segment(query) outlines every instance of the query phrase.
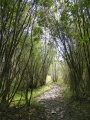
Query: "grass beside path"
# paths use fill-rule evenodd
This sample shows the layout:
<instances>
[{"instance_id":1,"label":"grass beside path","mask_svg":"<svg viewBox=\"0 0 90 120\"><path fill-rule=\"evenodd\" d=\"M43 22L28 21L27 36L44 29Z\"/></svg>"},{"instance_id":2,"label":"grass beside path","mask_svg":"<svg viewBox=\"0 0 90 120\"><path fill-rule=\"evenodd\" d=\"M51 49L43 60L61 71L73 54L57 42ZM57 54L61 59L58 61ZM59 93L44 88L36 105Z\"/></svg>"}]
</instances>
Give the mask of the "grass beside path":
<instances>
[{"instance_id":1,"label":"grass beside path","mask_svg":"<svg viewBox=\"0 0 90 120\"><path fill-rule=\"evenodd\" d=\"M43 86L35 89L34 91L33 89L32 100L32 101L38 96L44 93L45 92L51 90L49 89L53 89L52 88L49 83L53 82L52 81L50 76L47 76L46 81L46 85ZM14 103L17 103L21 98L21 102L22 104L25 103L25 95L23 91L22 95L22 99L21 96L21 92L18 92L15 96L13 100ZM29 96L30 98L30 94L31 94L29 91Z\"/></svg>"}]
</instances>

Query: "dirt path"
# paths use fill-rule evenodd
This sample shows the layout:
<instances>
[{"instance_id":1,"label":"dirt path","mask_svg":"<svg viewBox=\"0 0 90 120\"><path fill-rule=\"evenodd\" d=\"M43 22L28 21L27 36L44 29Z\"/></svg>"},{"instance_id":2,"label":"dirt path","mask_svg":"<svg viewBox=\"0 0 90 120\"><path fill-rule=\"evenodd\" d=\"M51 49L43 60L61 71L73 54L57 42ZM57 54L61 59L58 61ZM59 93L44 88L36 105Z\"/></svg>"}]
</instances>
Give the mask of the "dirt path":
<instances>
[{"instance_id":1,"label":"dirt path","mask_svg":"<svg viewBox=\"0 0 90 120\"><path fill-rule=\"evenodd\" d=\"M90 103L84 102L75 102L75 100L73 105L70 101L66 101L64 97L63 98L62 88L60 86L53 83L50 83L50 84L52 88L52 89L48 91L36 98L36 99L40 104L35 105L33 106L32 104L30 108L26 106L21 106L20 108L16 107L15 106L11 108L11 109L7 111L2 113L1 111L0 114L0 120L90 120ZM81 107L80 107L81 105L85 105Z\"/></svg>"},{"instance_id":2,"label":"dirt path","mask_svg":"<svg viewBox=\"0 0 90 120\"><path fill-rule=\"evenodd\" d=\"M65 103L63 99L61 87L60 86L53 83L51 83L49 84L53 87L52 88L51 90L46 92L38 97L37 100L45 107L46 117L47 115L47 120L63 120L65 111L64 112L65 108Z\"/></svg>"},{"instance_id":3,"label":"dirt path","mask_svg":"<svg viewBox=\"0 0 90 120\"><path fill-rule=\"evenodd\" d=\"M41 120L45 120L90 120L90 102L86 101L76 101L74 99L68 101L69 100L65 100L64 96L63 98L62 88L60 86L53 83L51 83L49 84L53 87L52 88L51 90L46 92L38 97L37 99L42 105L42 107L43 105L45 109L45 113L44 111L46 118ZM73 100L75 101L71 101ZM40 120L42 119L38 119ZM43 117L43 114L42 115Z\"/></svg>"}]
</instances>

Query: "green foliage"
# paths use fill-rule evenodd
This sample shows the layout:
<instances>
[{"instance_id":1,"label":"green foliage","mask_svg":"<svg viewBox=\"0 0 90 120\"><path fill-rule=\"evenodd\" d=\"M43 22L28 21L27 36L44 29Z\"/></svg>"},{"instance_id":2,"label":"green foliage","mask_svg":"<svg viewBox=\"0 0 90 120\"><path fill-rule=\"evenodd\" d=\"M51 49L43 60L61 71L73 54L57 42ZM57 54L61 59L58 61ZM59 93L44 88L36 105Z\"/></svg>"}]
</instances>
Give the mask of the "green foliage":
<instances>
[{"instance_id":1,"label":"green foliage","mask_svg":"<svg viewBox=\"0 0 90 120\"><path fill-rule=\"evenodd\" d=\"M37 88L33 91L32 100L33 103L33 99L37 97L47 91L51 89L51 88L47 83L47 85ZM22 99L21 97L21 93L19 91L15 96L12 103L14 102L14 104L16 100L16 102L19 101L21 99L20 103L21 101L21 103L25 103L25 95L23 91L22 94ZM31 93L29 91L29 97Z\"/></svg>"},{"instance_id":2,"label":"green foliage","mask_svg":"<svg viewBox=\"0 0 90 120\"><path fill-rule=\"evenodd\" d=\"M74 96L79 99L84 98L88 98L90 91L90 81L89 83L90 75L90 61L89 57L90 53L90 45L89 38L90 40L89 17L89 8L90 8L89 4L90 2L85 0L77 1L67 1L67 0L63 2L57 0L58 4L56 7L54 4L54 8L58 9L55 11L52 9L52 16L49 17L53 18L52 23L50 20L49 27L50 31L53 38L60 53L63 57L66 62L65 70L63 72L63 78L68 85L70 85L70 89ZM54 11L55 12L56 16L54 15ZM58 20L57 18L58 16ZM87 25L88 23L88 27Z\"/></svg>"},{"instance_id":3,"label":"green foliage","mask_svg":"<svg viewBox=\"0 0 90 120\"><path fill-rule=\"evenodd\" d=\"M52 60L52 53L50 56L51 46L47 43L44 45L43 41L47 41L44 37L42 41L42 37L44 34L43 30L44 31L43 27L38 24L38 19L42 19L41 16L41 10L40 12L40 16L37 16L37 13L36 2L32 4L32 2L16 0L17 1L6 0L8 1L4 0L0 2L0 6L1 10L0 12L1 16L0 23L0 69L0 96L0 104L2 111L6 106L10 106L10 105L15 95L17 95L17 100L20 96L22 100L24 97L26 101L27 106L28 104L29 106L31 98L30 95L35 88L39 86L45 85L46 81L46 75L47 77L49 67ZM47 1L43 1L42 3L38 4L38 9L42 6L39 4L43 4L42 9L44 9L43 6L44 6L49 9L51 2L49 6L48 7ZM23 97L23 93L24 91L25 95ZM6 104L3 107L2 104ZM41 23L44 24L45 21ZM30 94L30 89L31 89L31 93ZM19 93L18 95L16 94Z\"/></svg>"},{"instance_id":4,"label":"green foliage","mask_svg":"<svg viewBox=\"0 0 90 120\"><path fill-rule=\"evenodd\" d=\"M54 2L54 0L45 0L41 1L43 0L38 0L38 5L45 7L46 7L50 8L53 4Z\"/></svg>"},{"instance_id":5,"label":"green foliage","mask_svg":"<svg viewBox=\"0 0 90 120\"><path fill-rule=\"evenodd\" d=\"M37 28L36 26L33 30L33 34L34 36L38 34L39 36L44 33L43 32L42 28L38 26Z\"/></svg>"},{"instance_id":6,"label":"green foliage","mask_svg":"<svg viewBox=\"0 0 90 120\"><path fill-rule=\"evenodd\" d=\"M39 25L38 27L34 27L33 30L33 40L38 42L40 39L40 37L43 33L43 31L41 27Z\"/></svg>"},{"instance_id":7,"label":"green foliage","mask_svg":"<svg viewBox=\"0 0 90 120\"><path fill-rule=\"evenodd\" d=\"M25 98L27 106L29 105L31 100L32 92L35 88L42 86L46 84L46 78L51 64L52 68L53 66L52 72L53 70L53 80L58 80L59 76L59 70L61 69L62 73L62 78L61 78L64 82L70 86L71 93L78 98L84 98L88 99L90 95L90 40L90 19L89 10L90 8L89 1L84 0L70 1L65 0L63 2L59 0L56 1L52 0L38 0L33 3L28 1L12 0L4 0L0 2L0 6L1 10L0 13L1 17L0 22L0 80L0 105L5 105L4 108L6 108L5 106L9 106L15 95L16 99L21 99ZM56 57L61 55L64 59L65 63L63 62L65 69L60 68L58 63ZM33 97L34 97L42 93L48 89L48 87L44 88L38 92L33 92ZM57 49L59 52L57 55Z\"/></svg>"}]
</instances>

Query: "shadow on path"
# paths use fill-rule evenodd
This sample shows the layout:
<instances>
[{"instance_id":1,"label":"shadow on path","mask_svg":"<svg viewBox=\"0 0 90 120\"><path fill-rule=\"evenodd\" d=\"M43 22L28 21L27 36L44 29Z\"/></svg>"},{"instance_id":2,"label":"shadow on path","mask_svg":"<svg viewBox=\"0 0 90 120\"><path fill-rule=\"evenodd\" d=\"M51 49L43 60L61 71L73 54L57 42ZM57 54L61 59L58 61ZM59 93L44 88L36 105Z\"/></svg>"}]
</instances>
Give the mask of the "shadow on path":
<instances>
[{"instance_id":1,"label":"shadow on path","mask_svg":"<svg viewBox=\"0 0 90 120\"><path fill-rule=\"evenodd\" d=\"M65 101L64 97L63 96L62 88L60 86L53 83L50 83L50 84L52 88L51 90L46 92L38 97L37 98L38 101L44 106L45 110L45 114L46 118L43 120L90 120L90 103L87 103L87 101L75 101L77 102L73 101Z\"/></svg>"},{"instance_id":2,"label":"shadow on path","mask_svg":"<svg viewBox=\"0 0 90 120\"><path fill-rule=\"evenodd\" d=\"M0 111L0 120L90 120L90 103L87 104L87 101L83 104L83 102L79 102L79 105L77 101L74 103L74 105L69 101L65 101L64 97L63 96L62 88L60 86L53 83L50 83L50 84L52 88L50 91L48 91L41 95L36 98L36 100L40 103L39 106L37 105L32 106L34 105L30 106L32 107L21 106L21 108L13 107L11 109L4 113L2 114ZM83 108L79 106L82 105L84 105ZM87 107L89 109L85 109ZM86 107L84 106L86 105Z\"/></svg>"},{"instance_id":3,"label":"shadow on path","mask_svg":"<svg viewBox=\"0 0 90 120\"><path fill-rule=\"evenodd\" d=\"M47 120L62 120L64 117L65 110L65 106L66 106L64 101L63 98L62 94L62 90L60 86L53 83L50 83L50 84L52 88L51 90L46 92L38 97L37 100L45 107L46 117L47 115Z\"/></svg>"}]
</instances>

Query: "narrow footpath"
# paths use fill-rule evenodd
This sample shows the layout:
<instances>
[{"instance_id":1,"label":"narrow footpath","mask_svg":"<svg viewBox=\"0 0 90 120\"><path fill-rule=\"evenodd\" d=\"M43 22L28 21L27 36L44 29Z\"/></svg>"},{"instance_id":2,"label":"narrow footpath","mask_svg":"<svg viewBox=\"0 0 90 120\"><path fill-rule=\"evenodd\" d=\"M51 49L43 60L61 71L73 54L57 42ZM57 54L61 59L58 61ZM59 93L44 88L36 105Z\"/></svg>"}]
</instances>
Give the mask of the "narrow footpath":
<instances>
[{"instance_id":1,"label":"narrow footpath","mask_svg":"<svg viewBox=\"0 0 90 120\"><path fill-rule=\"evenodd\" d=\"M83 103L83 101L79 102L78 101L74 102L65 100L65 96L63 96L62 87L61 87L58 85L54 83L49 83L49 84L52 88L52 89L46 92L39 96L35 99L35 104L30 106L31 107L23 106L23 104L20 108L15 106L10 108L7 112L0 112L0 120L90 120L90 103L88 101L84 101ZM75 104L72 104L73 103Z\"/></svg>"},{"instance_id":2,"label":"narrow footpath","mask_svg":"<svg viewBox=\"0 0 90 120\"><path fill-rule=\"evenodd\" d=\"M77 102L70 100L72 101L65 100L65 96L63 96L62 87L59 86L59 85L52 83L50 83L50 84L52 88L51 90L46 92L38 97L37 98L38 102L43 106L44 106L45 110L46 111L42 113L42 119L43 118L42 120L90 120L90 102L88 101L75 101ZM41 120L41 119L34 119L37 120ZM47 117L43 117L43 116L45 116Z\"/></svg>"},{"instance_id":3,"label":"narrow footpath","mask_svg":"<svg viewBox=\"0 0 90 120\"><path fill-rule=\"evenodd\" d=\"M47 117L46 120L63 120L64 119L65 111L65 105L66 107L64 100L63 101L62 91L60 86L53 83L50 83L50 84L52 88L51 90L46 92L38 97L37 96L37 100L45 107L45 113Z\"/></svg>"}]
</instances>

